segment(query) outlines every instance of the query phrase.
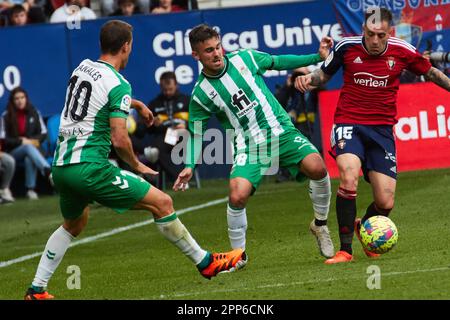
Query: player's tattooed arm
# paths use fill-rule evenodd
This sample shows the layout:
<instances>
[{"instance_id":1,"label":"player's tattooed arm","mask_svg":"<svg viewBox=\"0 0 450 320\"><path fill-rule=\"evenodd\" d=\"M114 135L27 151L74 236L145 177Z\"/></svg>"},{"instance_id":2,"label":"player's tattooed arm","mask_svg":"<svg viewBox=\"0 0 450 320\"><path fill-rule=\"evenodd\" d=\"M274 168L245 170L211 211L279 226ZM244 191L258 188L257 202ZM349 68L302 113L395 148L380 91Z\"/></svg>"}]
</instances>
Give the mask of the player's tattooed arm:
<instances>
[{"instance_id":1,"label":"player's tattooed arm","mask_svg":"<svg viewBox=\"0 0 450 320\"><path fill-rule=\"evenodd\" d=\"M296 89L297 89L303 93L314 89L328 82L331 77L323 72L321 69L317 69L311 73L304 76L300 76L295 79L295 85Z\"/></svg>"},{"instance_id":2,"label":"player's tattooed arm","mask_svg":"<svg viewBox=\"0 0 450 320\"><path fill-rule=\"evenodd\" d=\"M450 92L450 78L448 77L442 72L436 68L435 67L431 67L429 71L425 74L425 78Z\"/></svg>"},{"instance_id":3,"label":"player's tattooed arm","mask_svg":"<svg viewBox=\"0 0 450 320\"><path fill-rule=\"evenodd\" d=\"M311 75L311 85L317 87L323 85L329 81L331 77L323 72L321 69L317 69L313 71Z\"/></svg>"}]
</instances>

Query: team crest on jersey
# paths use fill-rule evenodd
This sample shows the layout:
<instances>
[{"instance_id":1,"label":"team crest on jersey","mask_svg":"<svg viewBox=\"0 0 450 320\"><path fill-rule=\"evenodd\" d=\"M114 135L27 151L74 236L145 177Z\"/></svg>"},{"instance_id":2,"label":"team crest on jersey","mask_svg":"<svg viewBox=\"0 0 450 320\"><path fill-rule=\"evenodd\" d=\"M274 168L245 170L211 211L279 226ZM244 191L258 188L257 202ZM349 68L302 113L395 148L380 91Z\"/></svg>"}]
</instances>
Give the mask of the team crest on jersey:
<instances>
[{"instance_id":1,"label":"team crest on jersey","mask_svg":"<svg viewBox=\"0 0 450 320\"><path fill-rule=\"evenodd\" d=\"M340 147L338 148L342 150L344 149L346 145L346 141L344 140L339 140L337 144L337 146Z\"/></svg>"},{"instance_id":2,"label":"team crest on jersey","mask_svg":"<svg viewBox=\"0 0 450 320\"><path fill-rule=\"evenodd\" d=\"M386 62L388 66L389 69L392 70L393 70L393 69L395 65L395 61L394 57L388 57Z\"/></svg>"}]
</instances>

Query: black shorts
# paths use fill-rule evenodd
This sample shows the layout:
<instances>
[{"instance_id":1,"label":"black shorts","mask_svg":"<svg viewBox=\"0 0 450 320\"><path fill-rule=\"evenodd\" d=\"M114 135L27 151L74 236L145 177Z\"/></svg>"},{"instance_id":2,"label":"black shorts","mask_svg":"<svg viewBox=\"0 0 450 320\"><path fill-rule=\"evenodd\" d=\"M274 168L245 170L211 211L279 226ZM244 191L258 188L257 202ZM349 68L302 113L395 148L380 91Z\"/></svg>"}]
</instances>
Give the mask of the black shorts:
<instances>
[{"instance_id":1,"label":"black shorts","mask_svg":"<svg viewBox=\"0 0 450 320\"><path fill-rule=\"evenodd\" d=\"M365 180L369 182L368 171L375 171L386 175L396 179L397 175L396 157L395 138L394 140L393 127L390 125L370 125L348 124L335 124L332 129L331 136L331 149L330 153L335 159L339 154L349 153L357 155L360 159L362 164L362 168Z\"/></svg>"}]
</instances>

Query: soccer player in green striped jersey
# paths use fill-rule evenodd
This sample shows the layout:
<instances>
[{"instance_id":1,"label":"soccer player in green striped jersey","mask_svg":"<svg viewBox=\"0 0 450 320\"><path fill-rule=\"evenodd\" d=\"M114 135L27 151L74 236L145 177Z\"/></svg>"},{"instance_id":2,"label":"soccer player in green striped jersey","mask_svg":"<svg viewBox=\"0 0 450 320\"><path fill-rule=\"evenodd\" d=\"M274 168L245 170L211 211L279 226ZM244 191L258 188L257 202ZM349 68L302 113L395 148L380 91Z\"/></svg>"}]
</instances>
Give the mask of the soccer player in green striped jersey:
<instances>
[{"instance_id":1,"label":"soccer player in green striped jersey","mask_svg":"<svg viewBox=\"0 0 450 320\"><path fill-rule=\"evenodd\" d=\"M232 248L246 248L247 217L245 208L249 198L257 188L264 174L276 163L286 168L299 180L305 177L310 178L309 189L314 211L315 218L310 225L310 229L316 237L321 254L328 258L334 255L334 250L327 225L327 220L331 194L330 181L325 164L318 151L293 125L288 115L265 84L263 76L266 70L288 70L317 63L327 58L333 40L325 36L321 41L318 54L302 55L282 55L276 56L253 50L241 50L224 55L219 34L209 26L204 24L196 27L189 34L193 57L202 64L203 68L194 87L189 108L189 129L191 136L186 167L179 175L173 187L175 191L184 190L187 182L191 179L196 162L200 155L201 143L208 119L215 114L223 127L234 131L234 161L230 176L230 189L227 210L228 233ZM235 269L245 266L248 257L246 253Z\"/></svg>"},{"instance_id":2,"label":"soccer player in green striped jersey","mask_svg":"<svg viewBox=\"0 0 450 320\"><path fill-rule=\"evenodd\" d=\"M74 70L69 81L65 105L62 113L57 147L52 170L54 184L60 195L60 207L65 222L50 236L43 253L34 279L25 296L26 300L54 298L46 290L47 284L74 238L79 235L87 223L89 212L89 203L95 201L122 213L130 209L146 210L152 213L157 227L161 233L195 264L202 275L208 279L235 266L242 256L243 250L238 248L227 253L211 253L201 248L178 218L174 209L171 197L153 186L141 177L133 173L114 166L108 162L108 154L112 143L118 155L138 174L157 174L153 170L141 163L134 154L127 130L126 121L130 107L135 107L148 125L152 123L153 115L142 102L131 99L131 85L118 71L126 66L132 47L132 26L122 21L112 20L102 26L100 33L101 56L98 61L85 60Z\"/></svg>"}]
</instances>

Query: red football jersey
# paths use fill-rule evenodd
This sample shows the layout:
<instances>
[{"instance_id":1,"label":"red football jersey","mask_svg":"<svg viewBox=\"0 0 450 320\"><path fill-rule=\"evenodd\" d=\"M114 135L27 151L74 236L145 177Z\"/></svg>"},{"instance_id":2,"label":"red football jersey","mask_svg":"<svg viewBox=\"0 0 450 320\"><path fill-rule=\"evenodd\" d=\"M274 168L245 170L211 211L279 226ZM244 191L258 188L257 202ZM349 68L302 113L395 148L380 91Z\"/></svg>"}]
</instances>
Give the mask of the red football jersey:
<instances>
[{"instance_id":1,"label":"red football jersey","mask_svg":"<svg viewBox=\"0 0 450 320\"><path fill-rule=\"evenodd\" d=\"M424 58L414 47L405 41L394 37L389 37L385 51L379 55L370 55L365 48L363 36L343 38L334 48L322 66L322 71L329 75L333 75L342 65L343 69L344 84L341 91L334 119L334 123L341 124L392 125L397 122L396 118L397 112L396 99L402 71L406 69L418 75L426 74L431 67L430 62Z\"/></svg>"}]
</instances>

